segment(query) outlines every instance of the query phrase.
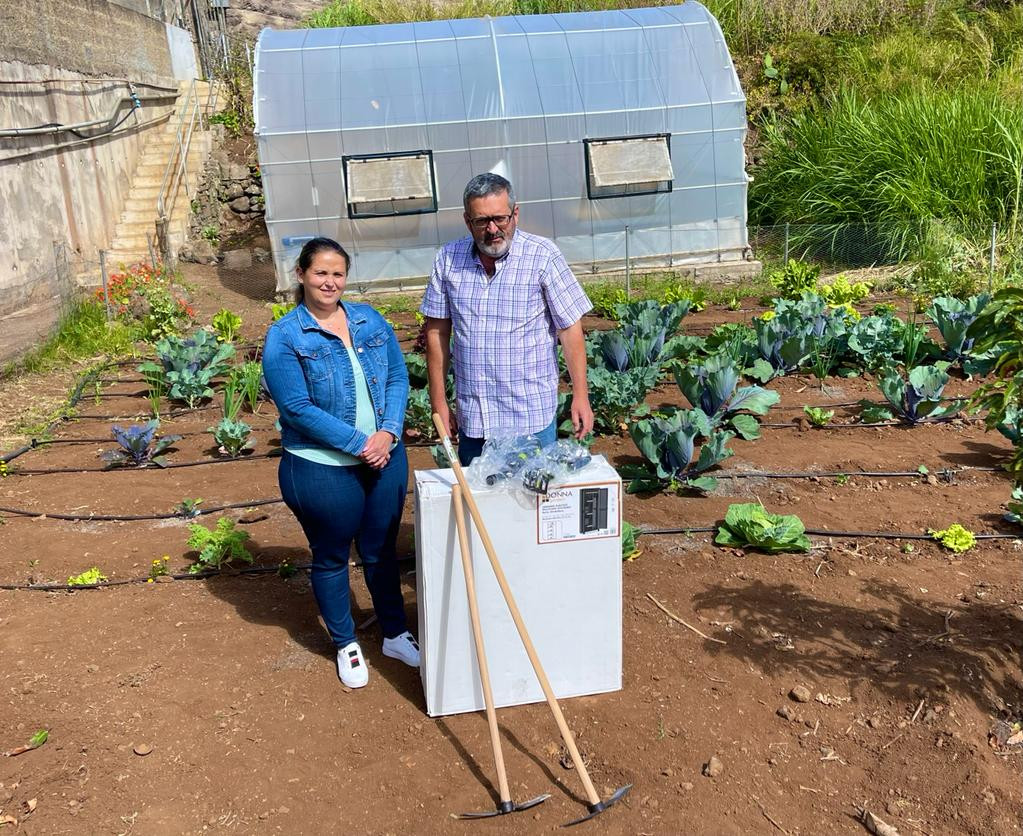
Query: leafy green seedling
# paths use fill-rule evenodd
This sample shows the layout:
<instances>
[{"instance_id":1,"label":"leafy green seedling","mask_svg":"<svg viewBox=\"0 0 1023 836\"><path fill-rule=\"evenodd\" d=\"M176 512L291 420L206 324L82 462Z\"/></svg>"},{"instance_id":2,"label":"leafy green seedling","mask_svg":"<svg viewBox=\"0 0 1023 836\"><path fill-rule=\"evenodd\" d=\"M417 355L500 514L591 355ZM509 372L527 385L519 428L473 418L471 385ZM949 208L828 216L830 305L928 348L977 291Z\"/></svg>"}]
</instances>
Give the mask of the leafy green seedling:
<instances>
[{"instance_id":1,"label":"leafy green seedling","mask_svg":"<svg viewBox=\"0 0 1023 836\"><path fill-rule=\"evenodd\" d=\"M965 552L974 547L977 541L974 533L965 528L960 524L956 523L943 530L928 529L928 533L943 546L957 554Z\"/></svg>"},{"instance_id":2,"label":"leafy green seedling","mask_svg":"<svg viewBox=\"0 0 1023 836\"><path fill-rule=\"evenodd\" d=\"M48 739L48 730L38 730L32 737L28 743L10 750L3 752L3 756L7 757L11 757L22 754L40 747L46 743Z\"/></svg>"},{"instance_id":3,"label":"leafy green seedling","mask_svg":"<svg viewBox=\"0 0 1023 836\"><path fill-rule=\"evenodd\" d=\"M228 517L222 517L217 521L215 529L211 530L198 523L188 525L190 534L187 542L188 546L199 552L196 561L188 570L192 575L208 570L219 570L225 565L236 559L249 563L253 563L253 557L244 544L250 538L247 532L235 530L235 521Z\"/></svg>"},{"instance_id":4,"label":"leafy green seedling","mask_svg":"<svg viewBox=\"0 0 1023 836\"><path fill-rule=\"evenodd\" d=\"M67 586L83 586L94 585L106 581L107 577L101 573L98 567L93 567L77 575L68 577Z\"/></svg>"},{"instance_id":5,"label":"leafy green seedling","mask_svg":"<svg viewBox=\"0 0 1023 836\"><path fill-rule=\"evenodd\" d=\"M845 474L838 474L835 478L836 484L840 486L844 486L848 484L850 479L849 475Z\"/></svg>"},{"instance_id":6,"label":"leafy green seedling","mask_svg":"<svg viewBox=\"0 0 1023 836\"><path fill-rule=\"evenodd\" d=\"M812 426L819 427L824 427L830 422L834 415L834 411L818 407L808 406L804 406L804 413Z\"/></svg>"},{"instance_id":7,"label":"leafy green seedling","mask_svg":"<svg viewBox=\"0 0 1023 836\"><path fill-rule=\"evenodd\" d=\"M911 554L914 550L914 546L911 542L906 542L901 548L902 553L907 554Z\"/></svg>"},{"instance_id":8,"label":"leafy green seedling","mask_svg":"<svg viewBox=\"0 0 1023 836\"><path fill-rule=\"evenodd\" d=\"M233 421L224 417L217 426L208 428L208 431L213 433L214 438L219 447L220 452L233 458L239 456L243 451L251 448L254 444L249 438L252 429L247 423L240 421Z\"/></svg>"},{"instance_id":9,"label":"leafy green seedling","mask_svg":"<svg viewBox=\"0 0 1023 836\"><path fill-rule=\"evenodd\" d=\"M233 342L242 324L242 318L226 308L222 308L212 317L212 323L218 342L227 343Z\"/></svg>"},{"instance_id":10,"label":"leafy green seedling","mask_svg":"<svg viewBox=\"0 0 1023 836\"><path fill-rule=\"evenodd\" d=\"M174 509L175 513L186 518L193 518L199 516L199 506L205 501L201 498L183 498Z\"/></svg>"}]
</instances>

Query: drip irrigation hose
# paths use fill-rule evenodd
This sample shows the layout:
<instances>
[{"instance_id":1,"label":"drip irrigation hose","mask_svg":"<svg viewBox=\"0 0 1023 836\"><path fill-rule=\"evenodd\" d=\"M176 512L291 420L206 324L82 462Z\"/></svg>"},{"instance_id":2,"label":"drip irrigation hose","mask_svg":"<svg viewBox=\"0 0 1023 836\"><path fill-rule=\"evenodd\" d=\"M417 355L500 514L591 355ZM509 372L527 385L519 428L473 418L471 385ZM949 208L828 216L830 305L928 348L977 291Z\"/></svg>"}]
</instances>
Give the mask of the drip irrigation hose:
<instances>
[{"instance_id":1,"label":"drip irrigation hose","mask_svg":"<svg viewBox=\"0 0 1023 836\"><path fill-rule=\"evenodd\" d=\"M895 532L841 531L806 528L805 534L815 536L837 538L897 539L918 540L935 540L930 534ZM665 528L647 529L639 527L635 528L635 535L667 535L716 532L719 526L694 526L683 528ZM976 540L1023 539L1023 532L1012 534L1008 533L974 534Z\"/></svg>"},{"instance_id":2,"label":"drip irrigation hose","mask_svg":"<svg viewBox=\"0 0 1023 836\"><path fill-rule=\"evenodd\" d=\"M119 586L145 584L158 579L147 576L141 577L103 581L93 584L70 585L53 583L37 584L0 584L0 590L15 591L53 591L74 592L79 590L96 589ZM198 573L176 573L165 575L175 581L202 580L223 576L278 574L281 566L250 566L223 570L209 570ZM295 572L311 570L313 564L302 564L291 567ZM397 558L397 563L405 563L415 560L415 555L402 555ZM368 621L359 626L359 630L373 622ZM361 562L354 565L361 567Z\"/></svg>"},{"instance_id":3,"label":"drip irrigation hose","mask_svg":"<svg viewBox=\"0 0 1023 836\"><path fill-rule=\"evenodd\" d=\"M717 479L766 478L787 479L834 478L842 477L891 478L911 477L918 478L933 475L937 478L950 482L957 475L968 472L1000 472L1004 468L989 466L971 466L959 468L946 468L922 474L919 470L909 471L812 471L768 472L750 471L713 473L713 477Z\"/></svg>"},{"instance_id":4,"label":"drip irrigation hose","mask_svg":"<svg viewBox=\"0 0 1023 836\"><path fill-rule=\"evenodd\" d=\"M176 519L178 518L186 520L227 510L257 507L284 502L282 498L268 498L197 509L191 515L178 511L161 513L130 515L78 514L51 513L0 506L0 513L29 518L44 518L75 522L119 522Z\"/></svg>"},{"instance_id":5,"label":"drip irrigation hose","mask_svg":"<svg viewBox=\"0 0 1023 836\"><path fill-rule=\"evenodd\" d=\"M149 583L150 577L139 577L88 584L74 585L52 583L44 584L0 584L0 590L57 591L73 591L89 589L100 589L109 587ZM183 580L201 580L224 575L240 575L277 573L280 567L258 566L227 570L217 570L198 573L182 573L170 574L166 576L176 581ZM307 570L311 569L311 563L292 567L297 571Z\"/></svg>"},{"instance_id":6,"label":"drip irrigation hose","mask_svg":"<svg viewBox=\"0 0 1023 836\"><path fill-rule=\"evenodd\" d=\"M63 474L72 473L93 473L123 471L138 472L139 470L156 469L160 470L237 462L280 457L280 452L258 453L230 458L216 459L209 459L181 462L173 462L162 465L139 467L126 466L104 467L35 468L18 469L10 472L6 476Z\"/></svg>"}]
</instances>

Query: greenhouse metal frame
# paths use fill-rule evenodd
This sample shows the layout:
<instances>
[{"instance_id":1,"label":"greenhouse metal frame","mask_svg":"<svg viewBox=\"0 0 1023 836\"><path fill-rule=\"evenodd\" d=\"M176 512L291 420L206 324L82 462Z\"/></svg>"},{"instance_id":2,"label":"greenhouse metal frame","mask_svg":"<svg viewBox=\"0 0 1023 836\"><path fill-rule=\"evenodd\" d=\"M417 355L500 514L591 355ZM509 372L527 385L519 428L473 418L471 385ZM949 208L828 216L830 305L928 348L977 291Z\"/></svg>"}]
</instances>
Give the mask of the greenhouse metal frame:
<instances>
[{"instance_id":1,"label":"greenhouse metal frame","mask_svg":"<svg viewBox=\"0 0 1023 836\"><path fill-rule=\"evenodd\" d=\"M627 257L635 268L741 261L747 254L744 95L718 23L701 3L687 2L680 6L349 27L336 29L262 30L256 47L254 111L268 227L279 291L294 283L293 264L302 243L319 234L340 240L354 254L353 281L363 289L422 286L441 244L466 235L461 194L471 176L489 170L510 178L515 188L522 229L553 239L580 275L621 270Z\"/></svg>"}]
</instances>

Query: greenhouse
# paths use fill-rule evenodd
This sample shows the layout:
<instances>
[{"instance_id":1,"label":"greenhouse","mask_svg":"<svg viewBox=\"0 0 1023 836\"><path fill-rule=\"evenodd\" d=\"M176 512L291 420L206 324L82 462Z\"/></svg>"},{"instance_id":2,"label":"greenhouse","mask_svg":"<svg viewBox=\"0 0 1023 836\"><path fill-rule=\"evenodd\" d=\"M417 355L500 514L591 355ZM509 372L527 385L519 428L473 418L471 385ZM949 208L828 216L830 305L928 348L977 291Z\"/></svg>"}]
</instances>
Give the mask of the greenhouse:
<instances>
[{"instance_id":1,"label":"greenhouse","mask_svg":"<svg viewBox=\"0 0 1023 836\"><path fill-rule=\"evenodd\" d=\"M300 245L314 235L334 236L354 253L353 282L364 287L411 287L423 283L441 243L466 235L461 192L471 176L488 170L507 176L515 187L522 229L554 239L580 275L623 269L626 260L638 267L741 261L746 251L745 99L718 23L702 4L688 2L678 6L565 14L451 20L324 29L263 30L256 48L254 111L268 227L280 290L293 283L291 270Z\"/></svg>"}]
</instances>

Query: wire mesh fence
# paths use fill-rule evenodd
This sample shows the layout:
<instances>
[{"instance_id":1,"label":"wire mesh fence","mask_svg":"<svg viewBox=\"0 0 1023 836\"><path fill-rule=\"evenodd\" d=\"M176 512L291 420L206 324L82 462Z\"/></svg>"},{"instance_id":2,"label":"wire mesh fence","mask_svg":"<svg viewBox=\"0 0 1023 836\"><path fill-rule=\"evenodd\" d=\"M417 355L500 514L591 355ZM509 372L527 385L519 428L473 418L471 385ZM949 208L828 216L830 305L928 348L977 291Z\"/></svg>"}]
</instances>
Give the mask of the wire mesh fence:
<instances>
[{"instance_id":1,"label":"wire mesh fence","mask_svg":"<svg viewBox=\"0 0 1023 836\"><path fill-rule=\"evenodd\" d=\"M769 269L785 264L790 259L816 263L835 270L884 267L914 267L922 263L938 263L948 271L969 272L994 283L1021 269L1018 247L1011 246L1005 232L995 223L966 237L954 234L940 221L933 220L901 225L865 224L788 224L748 226L748 238L753 257Z\"/></svg>"}]
</instances>

